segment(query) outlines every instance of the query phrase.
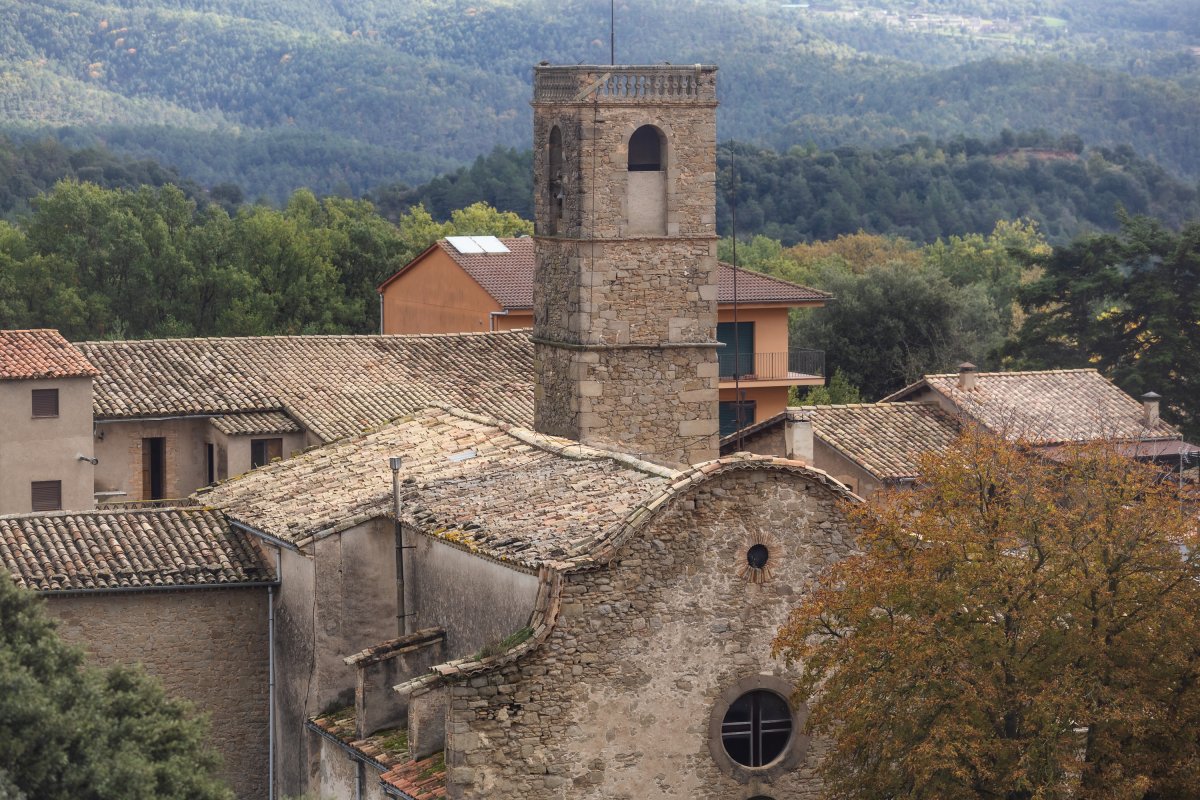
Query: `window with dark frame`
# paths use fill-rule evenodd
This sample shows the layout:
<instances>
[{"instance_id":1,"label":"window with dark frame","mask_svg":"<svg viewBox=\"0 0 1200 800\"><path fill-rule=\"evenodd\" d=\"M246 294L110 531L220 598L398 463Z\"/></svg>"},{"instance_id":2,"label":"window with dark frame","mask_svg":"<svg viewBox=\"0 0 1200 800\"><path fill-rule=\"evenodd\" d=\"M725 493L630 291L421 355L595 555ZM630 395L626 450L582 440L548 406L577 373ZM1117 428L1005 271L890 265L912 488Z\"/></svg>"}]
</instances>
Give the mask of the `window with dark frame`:
<instances>
[{"instance_id":1,"label":"window with dark frame","mask_svg":"<svg viewBox=\"0 0 1200 800\"><path fill-rule=\"evenodd\" d=\"M251 469L267 465L272 461L282 458L282 438L272 438L268 439L251 439Z\"/></svg>"},{"instance_id":2,"label":"window with dark frame","mask_svg":"<svg viewBox=\"0 0 1200 800\"><path fill-rule=\"evenodd\" d=\"M774 761L783 754L791 738L793 724L791 710L786 700L774 692L763 690L755 690L742 695L729 706L721 725L722 744L729 757L737 763L747 767L763 767Z\"/></svg>"},{"instance_id":3,"label":"window with dark frame","mask_svg":"<svg viewBox=\"0 0 1200 800\"><path fill-rule=\"evenodd\" d=\"M32 389L32 418L51 418L59 416L59 389Z\"/></svg>"},{"instance_id":4,"label":"window with dark frame","mask_svg":"<svg viewBox=\"0 0 1200 800\"><path fill-rule=\"evenodd\" d=\"M42 512L62 510L62 485L60 479L51 481L31 481L31 508L33 512Z\"/></svg>"}]
</instances>

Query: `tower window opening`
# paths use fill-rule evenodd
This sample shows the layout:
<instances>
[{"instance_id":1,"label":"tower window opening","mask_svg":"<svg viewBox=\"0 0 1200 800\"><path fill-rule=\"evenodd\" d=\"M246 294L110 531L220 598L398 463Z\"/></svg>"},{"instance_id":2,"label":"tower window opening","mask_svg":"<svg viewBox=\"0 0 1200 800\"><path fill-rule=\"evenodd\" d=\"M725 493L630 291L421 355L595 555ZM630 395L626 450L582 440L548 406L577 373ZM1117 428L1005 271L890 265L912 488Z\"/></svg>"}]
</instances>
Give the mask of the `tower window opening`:
<instances>
[{"instance_id":1,"label":"tower window opening","mask_svg":"<svg viewBox=\"0 0 1200 800\"><path fill-rule=\"evenodd\" d=\"M550 220L550 228L548 232L552 234L557 233L558 223L564 218L565 182L563 173L562 138L560 128L556 125L550 131L548 144L547 183L549 196Z\"/></svg>"},{"instance_id":2,"label":"tower window opening","mask_svg":"<svg viewBox=\"0 0 1200 800\"><path fill-rule=\"evenodd\" d=\"M628 164L628 171L648 171L655 172L663 170L663 138L661 132L652 125L644 125L635 131L629 141Z\"/></svg>"}]
</instances>

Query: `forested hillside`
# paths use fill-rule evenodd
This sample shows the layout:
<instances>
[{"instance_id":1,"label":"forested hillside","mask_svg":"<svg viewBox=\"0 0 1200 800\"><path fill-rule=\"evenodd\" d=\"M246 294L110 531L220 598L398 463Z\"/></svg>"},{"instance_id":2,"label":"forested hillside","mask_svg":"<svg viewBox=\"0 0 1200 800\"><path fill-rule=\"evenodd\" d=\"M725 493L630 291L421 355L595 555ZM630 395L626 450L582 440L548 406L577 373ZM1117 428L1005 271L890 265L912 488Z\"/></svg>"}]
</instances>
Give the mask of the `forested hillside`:
<instances>
[{"instance_id":1,"label":"forested hillside","mask_svg":"<svg viewBox=\"0 0 1200 800\"><path fill-rule=\"evenodd\" d=\"M523 148L529 143L529 67L542 59L563 63L608 61L608 2L602 0L423 0L326 3L321 0L43 0L0 5L0 125L11 132L54 136L77 146L101 143L133 156L154 158L204 185L237 182L249 196L281 202L297 187L355 195L383 183L419 183L500 146ZM818 4L783 4L761 0L623 0L617 7L617 60L624 62L715 62L721 66L720 136L774 148L894 145L920 135L994 137L1005 129L1079 135L1089 146L1130 146L1175 174L1200 177L1199 32L1191 2L1176 0L1099 4L1086 0L835 0Z\"/></svg>"},{"instance_id":2,"label":"forested hillside","mask_svg":"<svg viewBox=\"0 0 1200 800\"><path fill-rule=\"evenodd\" d=\"M1179 181L1126 146L1114 148L1084 148L1079 137L1009 132L987 141L959 136L938 142L922 137L909 144L878 149L844 146L830 150L797 147L783 153L744 144L721 144L718 149L718 229L725 236L732 231L731 203L736 196L739 237L764 235L787 244L831 238L861 230L923 242L959 235L990 232L998 219L1026 218L1035 221L1048 240L1062 242L1089 231L1115 231L1120 227L1119 211L1153 216L1176 228L1186 220L1200 217L1200 196L1195 185ZM381 187L368 195L385 216L396 218L418 202L439 219L445 219L453 210L479 201L532 218L531 152L499 148L468 166L412 189L394 185Z\"/></svg>"}]
</instances>

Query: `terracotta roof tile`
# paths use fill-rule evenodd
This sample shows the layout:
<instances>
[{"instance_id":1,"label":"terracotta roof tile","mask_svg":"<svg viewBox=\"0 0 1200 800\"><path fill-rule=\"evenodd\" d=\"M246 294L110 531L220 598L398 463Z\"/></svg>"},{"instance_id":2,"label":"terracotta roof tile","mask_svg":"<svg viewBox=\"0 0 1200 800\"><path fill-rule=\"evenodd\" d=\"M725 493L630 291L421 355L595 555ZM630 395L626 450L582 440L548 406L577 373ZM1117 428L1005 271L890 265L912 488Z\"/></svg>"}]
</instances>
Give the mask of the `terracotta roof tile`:
<instances>
[{"instance_id":1,"label":"terracotta roof tile","mask_svg":"<svg viewBox=\"0 0 1200 800\"><path fill-rule=\"evenodd\" d=\"M1128 440L1180 437L1178 431L1161 419L1148 428L1142 424L1143 406L1093 369L978 373L974 388L969 391L959 389L959 374L926 375L924 379L887 397L885 401L909 399L927 386L951 400L963 414L996 433L1038 444L1047 444L1108 438Z\"/></svg>"},{"instance_id":2,"label":"terracotta roof tile","mask_svg":"<svg viewBox=\"0 0 1200 800\"><path fill-rule=\"evenodd\" d=\"M212 426L226 435L258 435L302 432L303 428L284 412L248 412L214 417L209 421Z\"/></svg>"},{"instance_id":3,"label":"terracotta roof tile","mask_svg":"<svg viewBox=\"0 0 1200 800\"><path fill-rule=\"evenodd\" d=\"M253 540L231 528L220 513L205 509L143 509L0 516L0 565L12 574L19 585L45 592L91 589L161 588L268 582L273 580L272 573Z\"/></svg>"},{"instance_id":4,"label":"terracotta roof tile","mask_svg":"<svg viewBox=\"0 0 1200 800\"><path fill-rule=\"evenodd\" d=\"M796 409L813 412L813 434L839 451L878 478L886 480L912 479L919 475L919 456L931 452L939 452L947 448L960 434L960 426L956 420L933 403L903 403L890 403L837 405Z\"/></svg>"},{"instance_id":5,"label":"terracotta roof tile","mask_svg":"<svg viewBox=\"0 0 1200 800\"><path fill-rule=\"evenodd\" d=\"M354 706L324 714L309 721L309 726L323 735L334 739L357 752L366 760L374 764L383 771L380 779L389 795L395 795L412 800L434 800L446 797L444 753L439 753L419 761L413 761L409 754L405 732L402 728L381 730L359 740L356 735L356 719Z\"/></svg>"},{"instance_id":6,"label":"terracotta roof tile","mask_svg":"<svg viewBox=\"0 0 1200 800\"><path fill-rule=\"evenodd\" d=\"M325 442L360 432L433 403L447 402L481 410L507 420L532 420L532 346L527 331L480 334L381 336L289 336L99 342L82 342L78 346L101 370L94 390L94 412L97 419L284 411Z\"/></svg>"},{"instance_id":7,"label":"terracotta roof tile","mask_svg":"<svg viewBox=\"0 0 1200 800\"><path fill-rule=\"evenodd\" d=\"M455 545L492 558L531 567L545 560L564 559L586 551L608 528L619 523L627 513L665 486L674 471L459 411L431 408L362 436L345 439L266 466L199 493L205 503L224 508L232 518L266 534L300 545L321 532L344 528L368 518L390 514L392 508L390 456L402 456L403 517L407 523Z\"/></svg>"},{"instance_id":8,"label":"terracotta roof tile","mask_svg":"<svg viewBox=\"0 0 1200 800\"><path fill-rule=\"evenodd\" d=\"M510 252L502 254L462 254L445 239L439 240L438 246L479 284L504 308L533 308L533 280L535 259L533 239L528 237L500 239Z\"/></svg>"},{"instance_id":9,"label":"terracotta roof tile","mask_svg":"<svg viewBox=\"0 0 1200 800\"><path fill-rule=\"evenodd\" d=\"M438 753L420 761L402 763L381 775L382 782L399 793L401 797L411 800L435 800L446 797L446 769L444 753Z\"/></svg>"},{"instance_id":10,"label":"terracotta roof tile","mask_svg":"<svg viewBox=\"0 0 1200 800\"><path fill-rule=\"evenodd\" d=\"M533 307L533 283L535 267L534 239L522 237L500 240L511 252L504 254L461 254L445 239L439 241L438 246L488 292L505 309L528 309ZM734 298L734 279L736 273L738 298L742 303L807 303L824 301L832 298L830 294L722 262L718 274L718 303L731 304Z\"/></svg>"},{"instance_id":11,"label":"terracotta roof tile","mask_svg":"<svg viewBox=\"0 0 1200 800\"><path fill-rule=\"evenodd\" d=\"M0 380L16 380L85 377L97 375L98 371L79 350L74 347L55 330L49 329L29 330L0 330Z\"/></svg>"}]
</instances>

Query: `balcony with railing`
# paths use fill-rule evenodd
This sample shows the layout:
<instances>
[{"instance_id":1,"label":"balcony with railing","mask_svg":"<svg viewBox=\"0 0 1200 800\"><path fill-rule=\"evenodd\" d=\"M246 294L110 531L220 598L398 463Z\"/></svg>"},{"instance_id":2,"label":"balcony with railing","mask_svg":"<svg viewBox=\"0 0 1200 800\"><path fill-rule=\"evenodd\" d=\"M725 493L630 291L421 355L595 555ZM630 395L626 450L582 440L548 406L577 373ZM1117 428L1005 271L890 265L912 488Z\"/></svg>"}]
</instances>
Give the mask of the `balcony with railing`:
<instances>
[{"instance_id":1,"label":"balcony with railing","mask_svg":"<svg viewBox=\"0 0 1200 800\"><path fill-rule=\"evenodd\" d=\"M754 353L723 351L718 354L720 380L723 384L728 382L755 383L771 382L783 385L800 385L823 384L825 372L825 351L800 349L783 352L758 352Z\"/></svg>"}]
</instances>

